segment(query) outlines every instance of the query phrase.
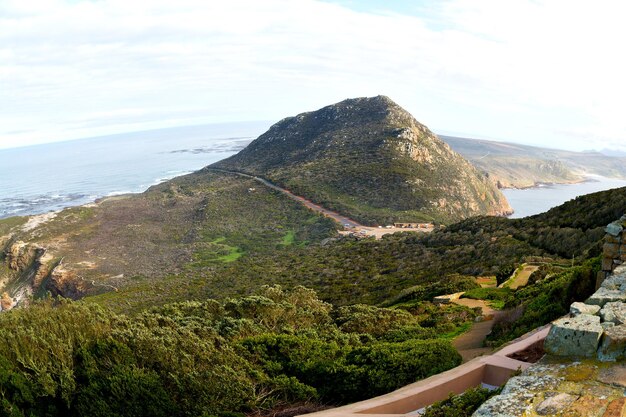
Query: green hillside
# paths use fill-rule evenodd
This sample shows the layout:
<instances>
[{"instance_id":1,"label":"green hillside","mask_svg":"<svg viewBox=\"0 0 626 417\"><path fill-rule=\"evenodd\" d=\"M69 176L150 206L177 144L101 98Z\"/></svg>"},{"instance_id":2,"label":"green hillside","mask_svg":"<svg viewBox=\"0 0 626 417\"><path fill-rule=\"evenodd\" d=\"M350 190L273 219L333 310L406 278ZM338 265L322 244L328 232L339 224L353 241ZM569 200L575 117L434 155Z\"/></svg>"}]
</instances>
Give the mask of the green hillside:
<instances>
[{"instance_id":1,"label":"green hillside","mask_svg":"<svg viewBox=\"0 0 626 417\"><path fill-rule=\"evenodd\" d=\"M397 221L433 221L448 224L471 216L483 214L502 214L510 211L508 204L502 195L488 179L397 104L383 96L369 98L349 99L313 112L305 113L280 121L236 155L216 163L211 167L242 172L263 177L324 206L366 224L387 224Z\"/></svg>"},{"instance_id":2,"label":"green hillside","mask_svg":"<svg viewBox=\"0 0 626 417\"><path fill-rule=\"evenodd\" d=\"M626 159L618 153L614 156L610 156L597 152L577 152L546 148L510 143L445 136L440 137L456 151L460 153L479 169L487 173L492 181L501 188L522 188L534 186L538 183L569 183L583 181L586 174L592 174L616 178L626 178Z\"/></svg>"}]
</instances>

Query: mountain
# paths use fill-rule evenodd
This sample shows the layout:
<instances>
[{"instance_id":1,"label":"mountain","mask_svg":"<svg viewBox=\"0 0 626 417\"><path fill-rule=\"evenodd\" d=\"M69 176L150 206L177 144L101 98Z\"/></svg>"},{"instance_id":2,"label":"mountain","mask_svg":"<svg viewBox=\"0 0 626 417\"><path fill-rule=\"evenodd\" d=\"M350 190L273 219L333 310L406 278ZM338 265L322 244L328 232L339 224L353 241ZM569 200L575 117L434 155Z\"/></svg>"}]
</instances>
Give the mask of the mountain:
<instances>
[{"instance_id":1,"label":"mountain","mask_svg":"<svg viewBox=\"0 0 626 417\"><path fill-rule=\"evenodd\" d=\"M367 224L387 224L396 221L432 221L448 223L479 214L502 215L511 211L506 199L486 177L406 111L384 95L371 98L349 99L314 111L287 118L277 123L238 154L212 165L213 168L242 172L263 177L327 207Z\"/></svg>"},{"instance_id":2,"label":"mountain","mask_svg":"<svg viewBox=\"0 0 626 417\"><path fill-rule=\"evenodd\" d=\"M487 173L493 182L500 188L525 188L534 186L540 183L573 183L583 181L587 175L592 174L616 178L626 178L626 158L614 151L610 155L603 152L589 151L577 152L510 143L476 139L445 136L440 137L455 150L462 155L478 168Z\"/></svg>"},{"instance_id":3,"label":"mountain","mask_svg":"<svg viewBox=\"0 0 626 417\"><path fill-rule=\"evenodd\" d=\"M613 157L626 157L626 151L615 149L609 149L605 148L601 150L598 152L606 156Z\"/></svg>"}]
</instances>

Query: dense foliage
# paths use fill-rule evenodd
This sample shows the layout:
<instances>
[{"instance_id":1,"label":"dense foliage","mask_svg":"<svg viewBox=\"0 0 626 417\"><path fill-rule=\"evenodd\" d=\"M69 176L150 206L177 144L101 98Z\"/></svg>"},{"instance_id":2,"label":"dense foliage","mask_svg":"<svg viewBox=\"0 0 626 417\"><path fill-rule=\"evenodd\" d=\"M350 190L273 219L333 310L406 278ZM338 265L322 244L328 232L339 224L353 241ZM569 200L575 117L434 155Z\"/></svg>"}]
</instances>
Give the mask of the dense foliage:
<instances>
[{"instance_id":1,"label":"dense foliage","mask_svg":"<svg viewBox=\"0 0 626 417\"><path fill-rule=\"evenodd\" d=\"M447 340L434 338L452 322L444 319L439 329L436 316L428 315L423 308L399 310L383 309L370 306L354 306L337 309L318 299L313 291L300 287L288 292L276 287L265 287L257 294L225 301L183 302L148 311L131 319L93 304L48 300L0 315L0 416L205 416L236 412L244 413L309 401L336 404L374 396L458 365L461 358ZM455 307L449 314L458 316L463 323L473 317L471 310ZM396 334L395 340L387 340L387 334ZM421 324L433 326L429 332Z\"/></svg>"},{"instance_id":2,"label":"dense foliage","mask_svg":"<svg viewBox=\"0 0 626 417\"><path fill-rule=\"evenodd\" d=\"M575 301L583 301L595 291L596 276L599 269L599 262L597 258L586 262L582 265L562 270L558 268L545 268L532 278L534 282L530 285L519 289L513 293L506 300L505 306L509 311L496 322L492 331L486 340L491 344L497 346L522 335L531 330L558 318L568 313L570 304Z\"/></svg>"},{"instance_id":3,"label":"dense foliage","mask_svg":"<svg viewBox=\"0 0 626 417\"><path fill-rule=\"evenodd\" d=\"M247 294L252 288L265 284L280 284L286 287L302 285L315 289L324 300L340 305L360 303L389 305L407 297L423 300L436 295L471 289L471 284L462 277L496 276L501 284L523 262L571 265L573 256L576 264L599 254L605 225L619 217L626 204L626 188L583 196L539 216L516 220L493 217L476 217L428 234L402 233L385 236L382 240L345 238L324 240L322 244L280 246L277 250L247 255L227 264L193 265L184 273L169 276L161 280L154 277L133 280L128 286L99 297L97 301L118 310L135 312L152 305L187 299L220 298L227 296ZM578 222L578 213L587 220ZM586 217L592 211L596 217Z\"/></svg>"}]
</instances>

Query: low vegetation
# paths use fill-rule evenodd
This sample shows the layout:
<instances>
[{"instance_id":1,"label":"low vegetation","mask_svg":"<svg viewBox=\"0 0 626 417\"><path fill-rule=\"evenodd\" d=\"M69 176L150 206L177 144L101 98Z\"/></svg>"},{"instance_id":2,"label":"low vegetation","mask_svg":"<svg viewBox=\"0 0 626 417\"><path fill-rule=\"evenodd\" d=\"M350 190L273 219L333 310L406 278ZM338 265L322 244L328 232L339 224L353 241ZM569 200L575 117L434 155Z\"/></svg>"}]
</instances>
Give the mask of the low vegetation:
<instances>
[{"instance_id":1,"label":"low vegetation","mask_svg":"<svg viewBox=\"0 0 626 417\"><path fill-rule=\"evenodd\" d=\"M97 207L69 209L33 231L17 232L16 238L48 245L67 266L92 261L96 266L84 270L83 282L115 285L104 293L101 286L82 302L46 300L0 316L0 415L19 416L129 415L226 416L230 413L267 414L297 406L312 408L354 401L377 395L460 364L460 357L449 340L469 328L478 312L458 305L438 306L430 302L434 296L463 291L466 297L484 299L504 310L487 341L496 347L565 313L571 301L584 299L593 289L605 225L620 216L626 206L626 188L582 197L541 215L519 220L477 216L427 234L399 233L378 240L337 237L335 224L277 193L246 179L206 171L156 186L141 196L110 198ZM501 284L525 261L539 266L525 287L517 289L479 288L476 277L493 277ZM450 400L440 406L468 411L471 398ZM16 230L24 219L0 221L0 230Z\"/></svg>"},{"instance_id":2,"label":"low vegetation","mask_svg":"<svg viewBox=\"0 0 626 417\"><path fill-rule=\"evenodd\" d=\"M509 310L507 314L500 316L487 340L490 345L497 346L522 335L535 328L558 318L568 313L570 304L575 301L580 301L589 297L595 290L596 277L600 267L599 257L585 262L583 265L565 269L547 267L534 277L534 282L530 285L519 289L506 298L504 307Z\"/></svg>"},{"instance_id":3,"label":"low vegetation","mask_svg":"<svg viewBox=\"0 0 626 417\"><path fill-rule=\"evenodd\" d=\"M387 309L360 305L336 308L318 299L314 291L299 287L287 292L278 287L265 287L254 295L223 301L182 302L153 309L131 318L90 303L47 300L36 303L27 309L16 310L0 315L0 414L11 416L126 416L130 415L179 416L234 415L229 413L267 413L273 409L308 404L340 404L375 396L458 365L461 359L448 340L437 338L451 323L431 314L425 308ZM457 308L449 314L464 317L459 323L471 322L471 311Z\"/></svg>"},{"instance_id":4,"label":"low vegetation","mask_svg":"<svg viewBox=\"0 0 626 417\"><path fill-rule=\"evenodd\" d=\"M435 403L426 409L422 417L471 417L474 412L480 407L480 405L493 396L498 395L502 389L492 390L480 387L467 390L464 394L456 395L450 394L448 398L444 400Z\"/></svg>"}]
</instances>

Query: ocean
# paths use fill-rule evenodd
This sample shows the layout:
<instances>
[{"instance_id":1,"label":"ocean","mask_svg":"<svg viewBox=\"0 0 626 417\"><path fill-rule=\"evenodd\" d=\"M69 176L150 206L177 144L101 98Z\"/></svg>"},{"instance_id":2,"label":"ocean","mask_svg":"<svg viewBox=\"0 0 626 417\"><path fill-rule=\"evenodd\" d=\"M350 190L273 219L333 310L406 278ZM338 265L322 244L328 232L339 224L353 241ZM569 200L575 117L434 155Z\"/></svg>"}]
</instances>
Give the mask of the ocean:
<instances>
[{"instance_id":1,"label":"ocean","mask_svg":"<svg viewBox=\"0 0 626 417\"><path fill-rule=\"evenodd\" d=\"M189 173L236 153L269 128L271 122L249 122L206 125L164 129L115 135L17 148L0 149L0 218L15 216L38 214L92 202L98 198L112 195L141 192L154 185L180 175Z\"/></svg>"},{"instance_id":2,"label":"ocean","mask_svg":"<svg viewBox=\"0 0 626 417\"><path fill-rule=\"evenodd\" d=\"M626 181L618 179L610 178L594 175L589 175L587 181L581 183L562 185L564 184L546 185L525 189L502 189L503 193L516 213L508 217L515 218L521 218L545 212L552 208L562 204L579 196L615 188L626 187Z\"/></svg>"},{"instance_id":3,"label":"ocean","mask_svg":"<svg viewBox=\"0 0 626 417\"><path fill-rule=\"evenodd\" d=\"M217 124L163 129L114 135L10 149L0 149L0 218L45 213L92 202L101 197L144 191L151 186L175 177L189 173L236 153L269 128L271 122L249 122ZM626 187L626 181L590 175L588 182L570 185L548 185L526 189L506 189L502 191L515 211L511 218L524 217L540 213L581 195L618 187Z\"/></svg>"}]
</instances>

